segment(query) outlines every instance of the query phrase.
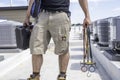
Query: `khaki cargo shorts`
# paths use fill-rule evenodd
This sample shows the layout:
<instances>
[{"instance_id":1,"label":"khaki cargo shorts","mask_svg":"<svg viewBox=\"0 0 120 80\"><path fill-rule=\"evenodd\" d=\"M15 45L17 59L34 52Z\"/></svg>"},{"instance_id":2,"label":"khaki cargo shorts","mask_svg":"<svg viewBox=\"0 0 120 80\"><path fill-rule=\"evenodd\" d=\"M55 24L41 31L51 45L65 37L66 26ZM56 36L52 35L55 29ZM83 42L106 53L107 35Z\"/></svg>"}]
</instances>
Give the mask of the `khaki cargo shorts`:
<instances>
[{"instance_id":1,"label":"khaki cargo shorts","mask_svg":"<svg viewBox=\"0 0 120 80\"><path fill-rule=\"evenodd\" d=\"M55 49L54 49L55 54L59 55L64 53L68 52L69 48L69 38L70 24L70 20L66 13L64 12L57 12L51 13L53 12L42 11L39 16L38 21L35 25L35 27L33 29L30 40L30 46L31 54L45 54L46 51L51 38L53 39L55 45Z\"/></svg>"}]
</instances>

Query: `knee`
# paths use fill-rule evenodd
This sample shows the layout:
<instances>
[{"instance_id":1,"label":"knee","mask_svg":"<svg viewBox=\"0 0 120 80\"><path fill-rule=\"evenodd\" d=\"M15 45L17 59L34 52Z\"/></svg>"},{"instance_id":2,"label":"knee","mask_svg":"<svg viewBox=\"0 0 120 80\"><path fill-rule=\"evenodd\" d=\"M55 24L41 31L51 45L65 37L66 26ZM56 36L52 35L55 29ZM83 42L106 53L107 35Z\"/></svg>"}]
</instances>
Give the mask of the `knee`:
<instances>
[{"instance_id":1,"label":"knee","mask_svg":"<svg viewBox=\"0 0 120 80\"><path fill-rule=\"evenodd\" d=\"M55 54L60 55L70 54L69 53L69 48L67 47L66 49L62 50L57 50L56 49Z\"/></svg>"},{"instance_id":2,"label":"knee","mask_svg":"<svg viewBox=\"0 0 120 80\"><path fill-rule=\"evenodd\" d=\"M33 57L37 57L41 56L42 57L44 55L40 54L32 54Z\"/></svg>"}]
</instances>

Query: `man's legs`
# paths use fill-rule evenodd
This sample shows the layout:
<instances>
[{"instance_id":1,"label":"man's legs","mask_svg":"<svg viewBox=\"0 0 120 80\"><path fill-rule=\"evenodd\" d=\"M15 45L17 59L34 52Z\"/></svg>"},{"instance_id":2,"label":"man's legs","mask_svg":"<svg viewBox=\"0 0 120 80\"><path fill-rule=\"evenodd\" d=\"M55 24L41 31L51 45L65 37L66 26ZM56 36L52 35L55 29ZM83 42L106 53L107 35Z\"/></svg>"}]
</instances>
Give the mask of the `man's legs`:
<instances>
[{"instance_id":1,"label":"man's legs","mask_svg":"<svg viewBox=\"0 0 120 80\"><path fill-rule=\"evenodd\" d=\"M53 39L53 40L55 44L55 54L59 55L59 70L60 72L58 76L58 80L67 80L65 79L66 77L66 73L68 65L69 59L69 37L70 25L70 21L66 13L64 12L60 12L56 13L49 13L53 15L50 15L50 19L49 19L50 21L48 22L51 22L51 25L49 25L49 30Z\"/></svg>"},{"instance_id":2,"label":"man's legs","mask_svg":"<svg viewBox=\"0 0 120 80\"><path fill-rule=\"evenodd\" d=\"M32 75L29 76L31 77L26 80L40 80L40 72L43 61L43 55L42 54L36 55L32 54L32 66L33 70L32 68L33 72Z\"/></svg>"},{"instance_id":3,"label":"man's legs","mask_svg":"<svg viewBox=\"0 0 120 80\"><path fill-rule=\"evenodd\" d=\"M59 55L59 72L60 72L58 76L58 80L66 80L66 73L68 65L69 59L69 52L67 52L67 53Z\"/></svg>"},{"instance_id":4,"label":"man's legs","mask_svg":"<svg viewBox=\"0 0 120 80\"><path fill-rule=\"evenodd\" d=\"M69 59L69 53L67 51L67 53L59 55L59 68L60 72L65 72L66 73L68 65Z\"/></svg>"},{"instance_id":5,"label":"man's legs","mask_svg":"<svg viewBox=\"0 0 120 80\"><path fill-rule=\"evenodd\" d=\"M43 61L43 55L41 54L37 55L32 55L32 61L33 73L40 73L41 68Z\"/></svg>"}]
</instances>

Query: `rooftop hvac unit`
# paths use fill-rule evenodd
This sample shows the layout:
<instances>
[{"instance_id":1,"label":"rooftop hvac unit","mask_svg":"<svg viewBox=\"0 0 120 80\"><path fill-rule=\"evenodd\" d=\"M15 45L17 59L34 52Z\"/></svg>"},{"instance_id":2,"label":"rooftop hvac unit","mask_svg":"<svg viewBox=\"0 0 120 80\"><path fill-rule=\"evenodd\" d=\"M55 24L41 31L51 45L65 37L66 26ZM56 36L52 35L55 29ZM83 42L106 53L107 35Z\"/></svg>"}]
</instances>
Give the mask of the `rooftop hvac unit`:
<instances>
[{"instance_id":1,"label":"rooftop hvac unit","mask_svg":"<svg viewBox=\"0 0 120 80\"><path fill-rule=\"evenodd\" d=\"M109 28L110 23L106 20L103 19L103 20L98 21L98 37L99 41L98 44L103 47L108 47L109 41L109 37L110 33Z\"/></svg>"},{"instance_id":2,"label":"rooftop hvac unit","mask_svg":"<svg viewBox=\"0 0 120 80\"><path fill-rule=\"evenodd\" d=\"M116 16L116 18L120 18L120 16Z\"/></svg>"},{"instance_id":3,"label":"rooftop hvac unit","mask_svg":"<svg viewBox=\"0 0 120 80\"><path fill-rule=\"evenodd\" d=\"M92 31L93 35L93 38L94 42L98 42L98 36L97 31L98 33L97 26L97 21L96 21L94 22L93 23L93 33Z\"/></svg>"},{"instance_id":4,"label":"rooftop hvac unit","mask_svg":"<svg viewBox=\"0 0 120 80\"><path fill-rule=\"evenodd\" d=\"M94 23L90 24L90 31L93 36L93 24Z\"/></svg>"},{"instance_id":5,"label":"rooftop hvac unit","mask_svg":"<svg viewBox=\"0 0 120 80\"><path fill-rule=\"evenodd\" d=\"M109 47L112 49L120 50L120 18L115 17L110 19L109 18L110 26L110 40L109 43L110 41Z\"/></svg>"},{"instance_id":6,"label":"rooftop hvac unit","mask_svg":"<svg viewBox=\"0 0 120 80\"><path fill-rule=\"evenodd\" d=\"M18 23L11 21L4 21L0 22L0 48L3 48L1 49L6 48L17 48L16 42L15 31L16 26ZM15 24L16 24L16 25L15 26Z\"/></svg>"}]
</instances>

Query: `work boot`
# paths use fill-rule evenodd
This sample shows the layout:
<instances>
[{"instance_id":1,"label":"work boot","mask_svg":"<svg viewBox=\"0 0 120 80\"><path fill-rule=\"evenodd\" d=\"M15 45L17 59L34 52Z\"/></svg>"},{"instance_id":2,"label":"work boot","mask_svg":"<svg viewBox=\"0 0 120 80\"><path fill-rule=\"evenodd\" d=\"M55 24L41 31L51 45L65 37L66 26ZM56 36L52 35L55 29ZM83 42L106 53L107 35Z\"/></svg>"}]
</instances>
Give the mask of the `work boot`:
<instances>
[{"instance_id":1,"label":"work boot","mask_svg":"<svg viewBox=\"0 0 120 80\"><path fill-rule=\"evenodd\" d=\"M29 76L31 77L26 80L41 80L39 79L40 75L35 75L33 74Z\"/></svg>"},{"instance_id":2,"label":"work boot","mask_svg":"<svg viewBox=\"0 0 120 80\"><path fill-rule=\"evenodd\" d=\"M64 74L60 74L59 76L58 74L57 80L66 80L66 75Z\"/></svg>"}]
</instances>

